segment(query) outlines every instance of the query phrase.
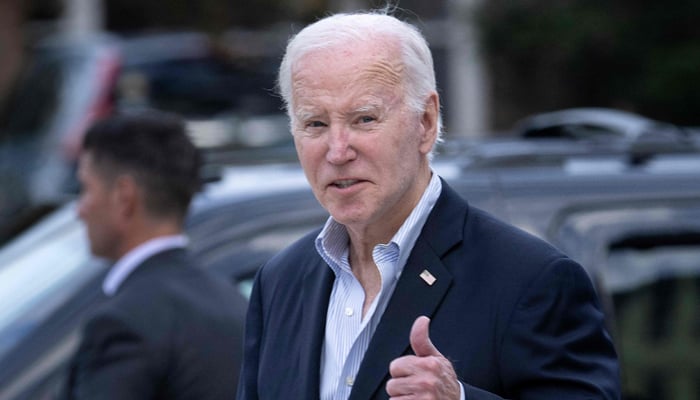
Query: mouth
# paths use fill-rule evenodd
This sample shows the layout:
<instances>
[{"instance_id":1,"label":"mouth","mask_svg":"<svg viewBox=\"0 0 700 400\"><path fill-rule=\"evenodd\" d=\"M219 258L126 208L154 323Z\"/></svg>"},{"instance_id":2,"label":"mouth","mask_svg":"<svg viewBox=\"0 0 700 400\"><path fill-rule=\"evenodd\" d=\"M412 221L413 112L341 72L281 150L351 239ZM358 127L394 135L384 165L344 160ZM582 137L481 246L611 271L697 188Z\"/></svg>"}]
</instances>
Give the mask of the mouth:
<instances>
[{"instance_id":1,"label":"mouth","mask_svg":"<svg viewBox=\"0 0 700 400\"><path fill-rule=\"evenodd\" d=\"M359 180L353 179L342 179L344 180L339 180L331 182L331 186L342 189L344 189L349 187L360 182Z\"/></svg>"}]
</instances>

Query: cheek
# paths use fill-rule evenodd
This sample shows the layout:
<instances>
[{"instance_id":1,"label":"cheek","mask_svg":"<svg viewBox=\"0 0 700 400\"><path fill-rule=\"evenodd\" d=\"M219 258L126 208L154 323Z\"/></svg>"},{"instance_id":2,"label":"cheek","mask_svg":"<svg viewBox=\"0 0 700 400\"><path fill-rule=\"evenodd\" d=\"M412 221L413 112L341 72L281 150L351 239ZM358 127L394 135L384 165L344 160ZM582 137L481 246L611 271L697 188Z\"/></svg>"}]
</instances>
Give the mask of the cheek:
<instances>
[{"instance_id":1,"label":"cheek","mask_svg":"<svg viewBox=\"0 0 700 400\"><path fill-rule=\"evenodd\" d=\"M295 138L295 145L298 157L303 167L316 165L325 155L321 141L321 140L301 137L303 138Z\"/></svg>"},{"instance_id":2,"label":"cheek","mask_svg":"<svg viewBox=\"0 0 700 400\"><path fill-rule=\"evenodd\" d=\"M77 210L77 211L79 218L84 219L88 216L90 207L90 201L89 197L85 195L81 195L81 196L78 201Z\"/></svg>"},{"instance_id":3,"label":"cheek","mask_svg":"<svg viewBox=\"0 0 700 400\"><path fill-rule=\"evenodd\" d=\"M109 208L103 199L96 195L92 193L87 193L80 197L78 204L78 214L81 219L85 220L94 219L99 212L101 218L106 218L105 213Z\"/></svg>"},{"instance_id":4,"label":"cheek","mask_svg":"<svg viewBox=\"0 0 700 400\"><path fill-rule=\"evenodd\" d=\"M305 140L295 137L294 141L297 154L300 164L308 182L313 186L314 180L314 173L316 169L315 167L316 163L313 162L309 149L309 146L306 145Z\"/></svg>"},{"instance_id":5,"label":"cheek","mask_svg":"<svg viewBox=\"0 0 700 400\"><path fill-rule=\"evenodd\" d=\"M304 150L304 145L303 140L298 134L294 134L293 136L293 140L297 154L301 158L302 153Z\"/></svg>"}]
</instances>

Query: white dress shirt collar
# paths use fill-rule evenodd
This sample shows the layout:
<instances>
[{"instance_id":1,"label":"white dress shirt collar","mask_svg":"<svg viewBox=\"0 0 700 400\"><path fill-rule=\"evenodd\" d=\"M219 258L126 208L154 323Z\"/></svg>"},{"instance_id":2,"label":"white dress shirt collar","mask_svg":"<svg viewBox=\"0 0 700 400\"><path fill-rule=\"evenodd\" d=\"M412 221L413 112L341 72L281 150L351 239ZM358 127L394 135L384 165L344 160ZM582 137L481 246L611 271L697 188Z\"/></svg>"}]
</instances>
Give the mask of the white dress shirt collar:
<instances>
[{"instance_id":1,"label":"white dress shirt collar","mask_svg":"<svg viewBox=\"0 0 700 400\"><path fill-rule=\"evenodd\" d=\"M134 248L123 256L112 266L103 282L102 289L106 296L113 296L127 277L147 259L152 256L163 251L178 248L185 248L189 242L184 235L171 235L158 237L145 242Z\"/></svg>"}]
</instances>

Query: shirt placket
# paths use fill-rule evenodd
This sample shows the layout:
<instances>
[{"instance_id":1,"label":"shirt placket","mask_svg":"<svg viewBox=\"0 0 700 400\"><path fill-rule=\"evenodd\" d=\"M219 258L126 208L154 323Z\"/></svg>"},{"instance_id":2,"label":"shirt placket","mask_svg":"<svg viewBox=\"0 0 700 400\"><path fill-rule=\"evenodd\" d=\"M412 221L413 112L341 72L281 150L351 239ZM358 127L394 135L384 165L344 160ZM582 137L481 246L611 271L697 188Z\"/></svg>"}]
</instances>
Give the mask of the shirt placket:
<instances>
[{"instance_id":1,"label":"shirt placket","mask_svg":"<svg viewBox=\"0 0 700 400\"><path fill-rule=\"evenodd\" d=\"M375 303L370 309L364 321L362 319L362 308L364 304L363 288L351 272L348 272L348 280L344 283L350 285L348 291L349 295L345 305L344 314L347 318L347 322L351 322L352 328L348 324L347 329L354 329L341 332L354 332L354 337L344 359L341 376L338 383L337 398L339 400L348 398L354 384L356 375L363 357L359 356L364 354L369 344L371 333L376 325L378 318L374 318L378 304L382 304L382 297L391 279L386 272L393 270L389 264L396 263L398 256L398 249L391 246L384 246L376 251L374 255L382 277L382 288L377 296Z\"/></svg>"},{"instance_id":2,"label":"shirt placket","mask_svg":"<svg viewBox=\"0 0 700 400\"><path fill-rule=\"evenodd\" d=\"M343 301L338 303L338 314L343 316L341 324L338 326L339 330L336 334L341 336L345 336L347 340L343 341L342 356L343 361L337 389L338 399L347 399L354 383L355 376L359 367L359 360L357 358L358 346L362 346L363 338L366 334L366 323L363 328L362 317L362 309L364 300L363 295L363 291L358 281L353 277L351 273L347 273L346 277L342 280L343 291L345 294Z\"/></svg>"}]
</instances>

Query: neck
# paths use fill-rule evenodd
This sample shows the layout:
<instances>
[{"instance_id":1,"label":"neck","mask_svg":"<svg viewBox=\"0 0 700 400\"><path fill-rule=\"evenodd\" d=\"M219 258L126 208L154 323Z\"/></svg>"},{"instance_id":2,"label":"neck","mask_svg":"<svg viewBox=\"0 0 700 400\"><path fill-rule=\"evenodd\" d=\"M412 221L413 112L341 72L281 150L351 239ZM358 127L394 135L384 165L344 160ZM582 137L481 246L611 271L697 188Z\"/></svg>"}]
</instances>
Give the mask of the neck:
<instances>
[{"instance_id":1,"label":"neck","mask_svg":"<svg viewBox=\"0 0 700 400\"><path fill-rule=\"evenodd\" d=\"M124 238L119 257L121 257L130 251L142 244L153 239L165 236L179 235L183 233L180 226L169 221L154 223L152 221L146 224L136 224L129 229L122 237Z\"/></svg>"}]
</instances>

